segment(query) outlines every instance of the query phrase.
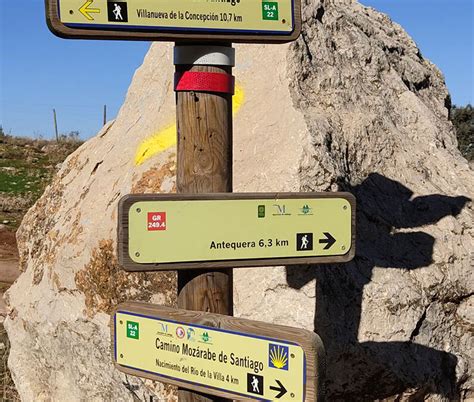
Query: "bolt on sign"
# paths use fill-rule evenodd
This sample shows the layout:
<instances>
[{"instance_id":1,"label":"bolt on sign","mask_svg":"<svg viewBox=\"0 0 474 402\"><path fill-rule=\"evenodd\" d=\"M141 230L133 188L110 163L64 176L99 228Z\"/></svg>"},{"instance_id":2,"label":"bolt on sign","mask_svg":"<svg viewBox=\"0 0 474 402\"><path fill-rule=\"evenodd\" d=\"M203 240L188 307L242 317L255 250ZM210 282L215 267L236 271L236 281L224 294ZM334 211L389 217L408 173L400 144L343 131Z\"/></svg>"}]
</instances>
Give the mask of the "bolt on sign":
<instances>
[{"instance_id":1,"label":"bolt on sign","mask_svg":"<svg viewBox=\"0 0 474 402\"><path fill-rule=\"evenodd\" d=\"M323 367L323 346L318 336L310 331L209 313L180 310L144 303L129 302L118 306L111 318L113 356L116 367L124 373L172 384L208 394L234 399L254 399L270 401L315 401L320 391L319 367Z\"/></svg>"},{"instance_id":2,"label":"bolt on sign","mask_svg":"<svg viewBox=\"0 0 474 402\"><path fill-rule=\"evenodd\" d=\"M355 198L349 193L269 193L246 194L225 194L173 195L134 195L123 197L119 204L118 246L120 264L128 271L138 271L195 268L263 266L339 262L347 262L353 258L355 251Z\"/></svg>"},{"instance_id":3,"label":"bolt on sign","mask_svg":"<svg viewBox=\"0 0 474 402\"><path fill-rule=\"evenodd\" d=\"M48 25L53 33L61 37L71 38L155 40L160 41L193 40L219 40L254 43L263 42L286 42L295 40L301 32L301 0L165 0L129 0L125 1L105 0L46 0Z\"/></svg>"}]
</instances>

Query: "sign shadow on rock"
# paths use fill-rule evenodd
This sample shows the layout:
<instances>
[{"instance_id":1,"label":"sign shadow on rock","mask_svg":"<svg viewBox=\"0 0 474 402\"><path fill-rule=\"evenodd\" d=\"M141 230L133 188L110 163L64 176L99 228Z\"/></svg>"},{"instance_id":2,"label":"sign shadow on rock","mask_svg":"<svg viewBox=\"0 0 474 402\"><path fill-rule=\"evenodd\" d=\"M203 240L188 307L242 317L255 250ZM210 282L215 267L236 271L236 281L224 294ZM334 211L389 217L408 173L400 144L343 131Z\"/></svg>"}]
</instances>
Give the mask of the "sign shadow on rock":
<instances>
[{"instance_id":1,"label":"sign shadow on rock","mask_svg":"<svg viewBox=\"0 0 474 402\"><path fill-rule=\"evenodd\" d=\"M413 389L417 390L414 395L420 397L430 393L441 394L453 401L458 398L455 371L457 360L455 355L411 342L419 333L423 319L419 321L408 342L358 342L358 335L364 286L371 281L373 268L394 268L410 270L429 266L432 262L432 256L435 239L425 232L393 233L395 229L414 228L435 223L446 216L457 216L470 199L462 196L452 197L435 194L412 199L413 192L399 183L373 172L360 185L353 187L341 185L342 189L353 193L357 197L356 255L353 261L348 264L304 266L299 269L287 269L287 280L290 287L299 289L316 278L316 301L315 328L325 345L327 356L327 397L331 400L375 400Z\"/></svg>"}]
</instances>

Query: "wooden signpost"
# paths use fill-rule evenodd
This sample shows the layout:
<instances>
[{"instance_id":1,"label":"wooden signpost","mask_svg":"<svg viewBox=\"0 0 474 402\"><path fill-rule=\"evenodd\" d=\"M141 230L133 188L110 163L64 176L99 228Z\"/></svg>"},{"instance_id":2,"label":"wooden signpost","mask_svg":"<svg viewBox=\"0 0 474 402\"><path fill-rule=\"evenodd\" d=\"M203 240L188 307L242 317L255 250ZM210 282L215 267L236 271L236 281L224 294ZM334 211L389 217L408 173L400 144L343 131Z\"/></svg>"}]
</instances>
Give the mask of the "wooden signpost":
<instances>
[{"instance_id":1,"label":"wooden signpost","mask_svg":"<svg viewBox=\"0 0 474 402\"><path fill-rule=\"evenodd\" d=\"M232 99L233 91L231 70L235 63L235 52L231 46L176 46L174 54L176 69L177 141L177 174L176 183L178 192L196 194L201 193L232 192L233 157L232 148ZM182 309L229 315L233 315L233 278L232 269L224 270L178 270L178 307ZM184 388L180 388L178 394L179 402L217 402L222 400L197 394ZM181 81L184 76L190 77L189 81Z\"/></svg>"},{"instance_id":2,"label":"wooden signpost","mask_svg":"<svg viewBox=\"0 0 474 402\"><path fill-rule=\"evenodd\" d=\"M124 373L169 383L208 394L233 399L255 399L269 401L289 401L300 402L317 400L322 389L321 384L323 379L318 376L324 364L324 349L318 336L311 331L214 314L189 311L141 303L129 303L119 305L111 317L112 345L114 360L117 368Z\"/></svg>"},{"instance_id":3,"label":"wooden signpost","mask_svg":"<svg viewBox=\"0 0 474 402\"><path fill-rule=\"evenodd\" d=\"M119 262L126 270L133 271L197 268L262 266L345 262L353 259L355 244L355 198L349 193L257 193L237 194L233 193L206 195L135 195L123 197L119 204L118 242Z\"/></svg>"},{"instance_id":4,"label":"wooden signpost","mask_svg":"<svg viewBox=\"0 0 474 402\"><path fill-rule=\"evenodd\" d=\"M314 402L322 399L321 379L324 375L324 355L321 340L310 331L233 318L232 267L340 262L348 261L354 256L355 222L355 200L351 195L342 193L316 194L232 194L232 99L235 79L231 74L236 58L231 43L281 43L296 40L301 32L301 0L45 0L47 25L56 36L74 39L108 39L176 42L174 55L177 116L177 195L143 195L125 197L120 204L118 231L119 259L125 269L132 271L178 269L178 310L141 303L126 303L118 306L112 317L112 341L114 361L119 371L177 385L179 402L223 402L225 398Z\"/></svg>"}]
</instances>

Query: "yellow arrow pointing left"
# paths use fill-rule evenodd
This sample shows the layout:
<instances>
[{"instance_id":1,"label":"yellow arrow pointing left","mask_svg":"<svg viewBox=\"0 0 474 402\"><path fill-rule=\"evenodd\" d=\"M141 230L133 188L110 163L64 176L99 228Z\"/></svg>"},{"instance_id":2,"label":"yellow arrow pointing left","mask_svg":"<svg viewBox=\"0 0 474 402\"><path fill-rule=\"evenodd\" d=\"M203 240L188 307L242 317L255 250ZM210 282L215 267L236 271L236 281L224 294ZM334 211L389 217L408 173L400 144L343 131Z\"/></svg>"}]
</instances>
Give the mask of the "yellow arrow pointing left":
<instances>
[{"instance_id":1,"label":"yellow arrow pointing left","mask_svg":"<svg viewBox=\"0 0 474 402\"><path fill-rule=\"evenodd\" d=\"M100 13L100 9L96 8L89 8L90 4L91 6L94 0L88 0L80 7L79 11L89 20L92 21L95 19L89 14L92 13Z\"/></svg>"}]
</instances>

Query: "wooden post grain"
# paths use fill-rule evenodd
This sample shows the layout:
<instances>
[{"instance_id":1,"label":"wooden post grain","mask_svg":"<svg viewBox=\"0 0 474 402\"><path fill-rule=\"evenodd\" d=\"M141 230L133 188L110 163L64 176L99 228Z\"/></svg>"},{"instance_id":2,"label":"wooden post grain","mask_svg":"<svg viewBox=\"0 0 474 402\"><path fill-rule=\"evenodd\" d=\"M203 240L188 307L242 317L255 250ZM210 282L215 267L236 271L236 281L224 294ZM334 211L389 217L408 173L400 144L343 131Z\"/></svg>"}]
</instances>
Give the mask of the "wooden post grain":
<instances>
[{"instance_id":1,"label":"wooden post grain","mask_svg":"<svg viewBox=\"0 0 474 402\"><path fill-rule=\"evenodd\" d=\"M232 192L232 95L200 92L176 92L177 114L177 133L178 137L177 154L177 192L182 193ZM233 315L232 278L232 268L223 270L178 270L178 308L230 315ZM179 402L197 402L228 401L223 398L205 395L179 388ZM195 71L224 73L231 74L231 66L176 65L176 72Z\"/></svg>"}]
</instances>

